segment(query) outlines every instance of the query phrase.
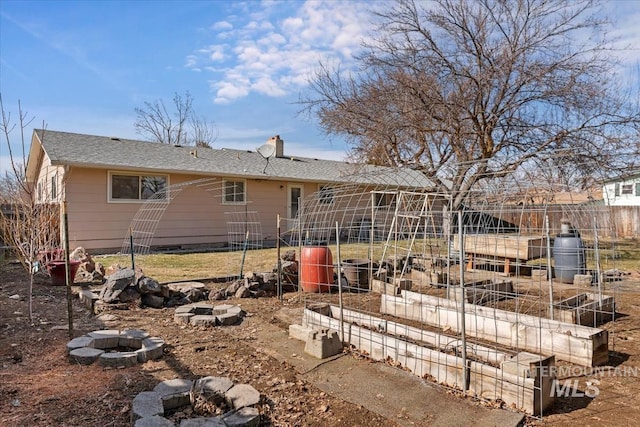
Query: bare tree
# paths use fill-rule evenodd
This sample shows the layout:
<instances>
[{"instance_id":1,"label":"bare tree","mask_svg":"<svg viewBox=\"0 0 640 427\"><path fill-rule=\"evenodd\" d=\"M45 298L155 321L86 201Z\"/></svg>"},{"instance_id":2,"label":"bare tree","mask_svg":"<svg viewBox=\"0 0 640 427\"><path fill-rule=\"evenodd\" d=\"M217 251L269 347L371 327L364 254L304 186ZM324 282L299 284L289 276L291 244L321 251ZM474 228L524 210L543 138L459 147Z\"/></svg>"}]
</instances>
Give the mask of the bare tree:
<instances>
[{"instance_id":1,"label":"bare tree","mask_svg":"<svg viewBox=\"0 0 640 427\"><path fill-rule=\"evenodd\" d=\"M427 3L417 3L412 0L397 0L391 9L374 15L380 22L374 37L358 58L361 73L346 74L323 63L310 82L312 91L299 99L304 111L317 116L324 133L345 136L357 161L418 169L452 195L456 207L479 181L507 176L522 167L533 167L536 162L554 162L572 175L579 174L584 180L605 166L612 171L621 170L638 161L639 147L633 143L640 121L640 109L630 92L617 84L615 59L606 32L607 24L591 0L569 2L549 0L437 0Z\"/></svg>"},{"instance_id":2,"label":"bare tree","mask_svg":"<svg viewBox=\"0 0 640 427\"><path fill-rule=\"evenodd\" d=\"M27 180L26 171L28 145L25 136L25 130L35 118L29 116L18 102L18 116L16 122L12 121L10 113L5 110L1 95L0 104L1 115L0 130L9 154L11 168L2 179L2 192L0 192L0 229L2 240L14 251L22 265L29 275L28 300L29 320L33 321L33 296L34 276L41 271L46 272L43 262L53 250L60 248L60 214L59 205L53 200L55 195L47 194L41 185L38 193L38 183ZM15 152L11 143L14 133L19 133L18 137L21 154ZM42 138L45 133L43 124Z\"/></svg>"},{"instance_id":3,"label":"bare tree","mask_svg":"<svg viewBox=\"0 0 640 427\"><path fill-rule=\"evenodd\" d=\"M144 108L135 108L137 118L134 124L137 133L155 142L176 145L193 145L210 148L217 138L217 130L215 123L204 118L196 115L193 109L193 99L189 92L185 92L184 97L176 93L173 99L173 111L169 110L162 99L144 103Z\"/></svg>"}]
</instances>

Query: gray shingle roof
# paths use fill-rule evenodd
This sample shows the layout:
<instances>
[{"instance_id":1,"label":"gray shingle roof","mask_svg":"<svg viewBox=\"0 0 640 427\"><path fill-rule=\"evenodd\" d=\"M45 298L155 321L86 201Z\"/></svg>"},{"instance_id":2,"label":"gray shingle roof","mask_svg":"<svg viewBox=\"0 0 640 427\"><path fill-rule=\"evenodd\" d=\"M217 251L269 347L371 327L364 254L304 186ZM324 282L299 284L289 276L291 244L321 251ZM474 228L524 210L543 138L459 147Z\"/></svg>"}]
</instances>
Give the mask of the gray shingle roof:
<instances>
[{"instance_id":1,"label":"gray shingle roof","mask_svg":"<svg viewBox=\"0 0 640 427\"><path fill-rule=\"evenodd\" d=\"M392 168L294 156L273 157L267 162L258 152L242 150L197 148L197 157L192 154L196 147L185 147L142 141L46 130L35 130L53 165L66 165L96 168L106 168L126 170L137 170L239 177L259 179L277 179L299 181L332 182L353 182L371 184L422 187L433 187L432 183L421 173L413 170Z\"/></svg>"}]
</instances>

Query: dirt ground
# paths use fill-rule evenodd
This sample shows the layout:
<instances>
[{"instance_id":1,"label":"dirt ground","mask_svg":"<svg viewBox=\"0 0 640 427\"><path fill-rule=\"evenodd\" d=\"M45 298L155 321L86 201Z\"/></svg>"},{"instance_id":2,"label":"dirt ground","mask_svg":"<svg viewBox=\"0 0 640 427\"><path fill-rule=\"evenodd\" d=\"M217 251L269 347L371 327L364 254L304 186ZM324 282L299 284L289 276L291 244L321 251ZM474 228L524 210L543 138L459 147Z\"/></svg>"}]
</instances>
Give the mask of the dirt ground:
<instances>
[{"instance_id":1,"label":"dirt ground","mask_svg":"<svg viewBox=\"0 0 640 427\"><path fill-rule=\"evenodd\" d=\"M165 340L166 348L163 358L124 369L103 368L97 364L86 366L68 363L65 345L70 339L67 323L66 287L36 284L34 288L33 324L28 321L27 292L27 277L18 265L0 265L0 426L129 426L131 402L137 393L150 390L160 381L175 378L193 379L207 375L227 376L236 382L251 384L265 398L259 407L264 425L287 426L392 426L408 424L392 417L384 417L364 406L353 404L320 390L300 375L285 361L278 360L255 344L255 336L263 325L287 330L289 324L279 313L303 306L295 294L286 295L282 302L273 297L237 300L249 315L241 324L233 327L200 330L175 324L172 309L143 309L119 310L108 315L94 316L74 298L73 303L74 337L99 329L142 329ZM633 369L640 373L640 273L635 274L618 296L620 318L603 326L610 331L610 366L618 368L615 375L575 377L581 391L585 390L587 380L599 379L597 397L560 398L551 414L542 420L526 419L529 425L637 426L640 419L640 383ZM430 425L429 416L425 418L414 425ZM359 355L346 355L351 358L362 359Z\"/></svg>"}]
</instances>

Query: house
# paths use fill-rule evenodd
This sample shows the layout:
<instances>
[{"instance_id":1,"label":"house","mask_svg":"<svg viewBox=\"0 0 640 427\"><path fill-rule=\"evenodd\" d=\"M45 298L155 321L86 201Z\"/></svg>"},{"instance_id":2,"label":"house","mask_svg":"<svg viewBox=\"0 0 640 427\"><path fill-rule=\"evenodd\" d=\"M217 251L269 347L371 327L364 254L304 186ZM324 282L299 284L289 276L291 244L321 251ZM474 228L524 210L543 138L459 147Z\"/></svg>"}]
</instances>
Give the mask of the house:
<instances>
[{"instance_id":1,"label":"house","mask_svg":"<svg viewBox=\"0 0 640 427\"><path fill-rule=\"evenodd\" d=\"M612 206L640 206L640 170L639 170L605 182L603 186L603 196L605 204Z\"/></svg>"},{"instance_id":2,"label":"house","mask_svg":"<svg viewBox=\"0 0 640 427\"><path fill-rule=\"evenodd\" d=\"M34 130L26 170L27 180L37 185L36 196L40 202L66 202L70 247L82 246L95 253L120 251L124 247L130 230L136 239L134 246L141 241L149 248L181 248L195 246L225 246L251 225L262 240L274 242L277 237L277 216L289 221L282 226L285 230L301 209L300 201L316 193L328 209L334 202L333 186L346 183L362 186L363 191L384 186L427 188L433 184L417 171L293 156L285 152L284 141L277 135L256 151L186 147L109 137L46 130Z\"/></svg>"}]
</instances>

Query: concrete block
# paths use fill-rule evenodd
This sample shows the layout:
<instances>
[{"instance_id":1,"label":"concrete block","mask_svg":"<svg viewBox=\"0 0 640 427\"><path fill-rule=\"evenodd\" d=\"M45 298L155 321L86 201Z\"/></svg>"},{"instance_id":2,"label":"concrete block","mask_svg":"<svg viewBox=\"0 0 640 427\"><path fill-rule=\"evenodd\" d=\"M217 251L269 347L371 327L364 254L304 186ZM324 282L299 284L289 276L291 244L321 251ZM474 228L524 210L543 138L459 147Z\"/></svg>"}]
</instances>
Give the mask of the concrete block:
<instances>
[{"instance_id":1,"label":"concrete block","mask_svg":"<svg viewBox=\"0 0 640 427\"><path fill-rule=\"evenodd\" d=\"M245 407L235 411L233 411L223 415L222 417L225 426L230 427L254 427L259 425L260 421L260 415L258 409L249 407Z\"/></svg>"},{"instance_id":2,"label":"concrete block","mask_svg":"<svg viewBox=\"0 0 640 427\"><path fill-rule=\"evenodd\" d=\"M164 414L164 410L160 396L157 392L149 391L138 393L133 400L131 410L131 421L132 423L141 418L155 416L161 416Z\"/></svg>"},{"instance_id":3,"label":"concrete block","mask_svg":"<svg viewBox=\"0 0 640 427\"><path fill-rule=\"evenodd\" d=\"M120 336L120 330L98 330L86 334L90 337L94 339L94 348L103 349L113 348L118 347Z\"/></svg>"},{"instance_id":4,"label":"concrete block","mask_svg":"<svg viewBox=\"0 0 640 427\"><path fill-rule=\"evenodd\" d=\"M196 315L195 314L190 312L179 312L181 313L176 312L175 314L174 312L174 322L180 324L189 324L191 318Z\"/></svg>"},{"instance_id":5,"label":"concrete block","mask_svg":"<svg viewBox=\"0 0 640 427\"><path fill-rule=\"evenodd\" d=\"M157 392L160 396L162 401L164 410L172 409L191 404L190 403L190 392L193 381L182 379L173 379L164 381L156 385L153 391Z\"/></svg>"},{"instance_id":6,"label":"concrete block","mask_svg":"<svg viewBox=\"0 0 640 427\"><path fill-rule=\"evenodd\" d=\"M302 341L306 341L309 335L313 330L313 328L307 327L297 324L293 324L289 326L289 337L295 339Z\"/></svg>"},{"instance_id":7,"label":"concrete block","mask_svg":"<svg viewBox=\"0 0 640 427\"><path fill-rule=\"evenodd\" d=\"M200 326L207 327L216 326L218 321L216 316L212 315L203 315L205 314L200 315L196 314L190 318L189 323L194 326Z\"/></svg>"},{"instance_id":8,"label":"concrete block","mask_svg":"<svg viewBox=\"0 0 640 427\"><path fill-rule=\"evenodd\" d=\"M96 301L100 299L99 295L95 293L88 289L84 289L79 292L78 297L79 295L79 301L92 312L94 311L94 305Z\"/></svg>"},{"instance_id":9,"label":"concrete block","mask_svg":"<svg viewBox=\"0 0 640 427\"><path fill-rule=\"evenodd\" d=\"M577 286L590 287L592 284L593 276L589 274L583 275L579 274L575 274L574 277L573 284Z\"/></svg>"},{"instance_id":10,"label":"concrete block","mask_svg":"<svg viewBox=\"0 0 640 427\"><path fill-rule=\"evenodd\" d=\"M223 395L233 387L233 382L227 377L217 377L210 376L206 377L203 377L197 380L196 381L195 388L204 390L211 393Z\"/></svg>"},{"instance_id":11,"label":"concrete block","mask_svg":"<svg viewBox=\"0 0 640 427\"><path fill-rule=\"evenodd\" d=\"M136 420L134 427L175 427L175 424L171 421L163 417L158 415L153 415L155 416L146 417Z\"/></svg>"},{"instance_id":12,"label":"concrete block","mask_svg":"<svg viewBox=\"0 0 640 427\"><path fill-rule=\"evenodd\" d=\"M140 349L136 351L138 363L143 363L149 360L154 360L160 358L163 354L163 350L165 342L161 339L157 337L151 337L143 340L142 344Z\"/></svg>"},{"instance_id":13,"label":"concrete block","mask_svg":"<svg viewBox=\"0 0 640 427\"><path fill-rule=\"evenodd\" d=\"M149 337L149 333L142 330L134 329L121 331L118 345L122 347L127 347L135 349L140 349L142 346L142 341Z\"/></svg>"},{"instance_id":14,"label":"concrete block","mask_svg":"<svg viewBox=\"0 0 640 427\"><path fill-rule=\"evenodd\" d=\"M110 367L128 367L136 365L138 360L138 354L134 351L129 352L122 352L104 353L100 355L98 361L101 366Z\"/></svg>"},{"instance_id":15,"label":"concrete block","mask_svg":"<svg viewBox=\"0 0 640 427\"><path fill-rule=\"evenodd\" d=\"M229 406L234 409L239 409L256 405L260 403L260 394L253 386L246 384L237 384L230 388L225 394L225 398Z\"/></svg>"},{"instance_id":16,"label":"concrete block","mask_svg":"<svg viewBox=\"0 0 640 427\"><path fill-rule=\"evenodd\" d=\"M93 338L86 336L83 336L72 339L66 345L67 351L67 355L73 350L80 348L85 347L93 348Z\"/></svg>"},{"instance_id":17,"label":"concrete block","mask_svg":"<svg viewBox=\"0 0 640 427\"><path fill-rule=\"evenodd\" d=\"M82 365L89 365L95 362L104 352L103 350L86 347L82 347L80 348L74 349L69 352L69 356L71 360Z\"/></svg>"},{"instance_id":18,"label":"concrete block","mask_svg":"<svg viewBox=\"0 0 640 427\"><path fill-rule=\"evenodd\" d=\"M179 427L227 427L223 420L221 416L217 417L206 417L190 418L181 420Z\"/></svg>"},{"instance_id":19,"label":"concrete block","mask_svg":"<svg viewBox=\"0 0 640 427\"><path fill-rule=\"evenodd\" d=\"M310 333L306 341L305 352L317 358L322 359L330 357L340 353L343 351L343 344L337 331L326 329L321 329L319 330L315 330Z\"/></svg>"}]
</instances>

